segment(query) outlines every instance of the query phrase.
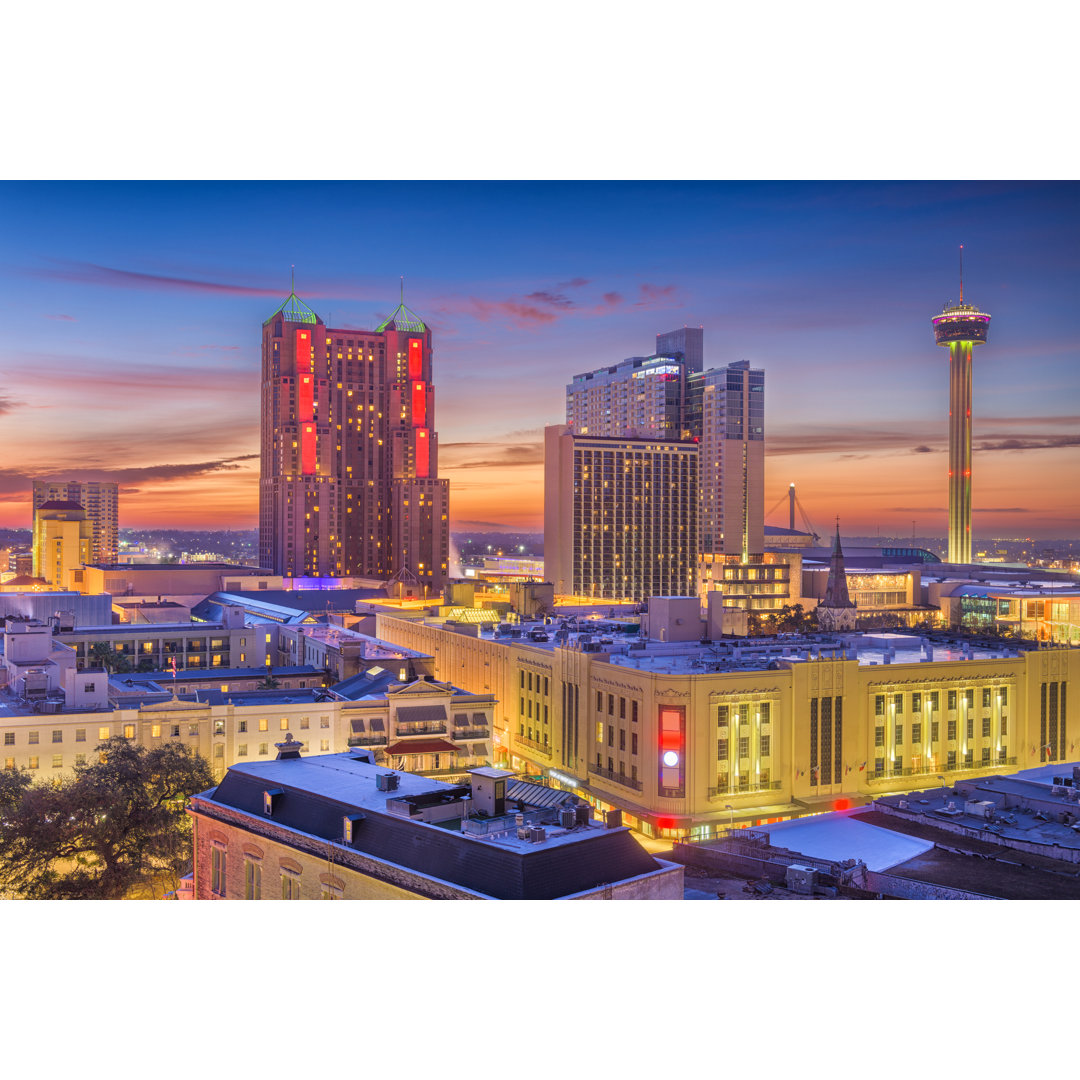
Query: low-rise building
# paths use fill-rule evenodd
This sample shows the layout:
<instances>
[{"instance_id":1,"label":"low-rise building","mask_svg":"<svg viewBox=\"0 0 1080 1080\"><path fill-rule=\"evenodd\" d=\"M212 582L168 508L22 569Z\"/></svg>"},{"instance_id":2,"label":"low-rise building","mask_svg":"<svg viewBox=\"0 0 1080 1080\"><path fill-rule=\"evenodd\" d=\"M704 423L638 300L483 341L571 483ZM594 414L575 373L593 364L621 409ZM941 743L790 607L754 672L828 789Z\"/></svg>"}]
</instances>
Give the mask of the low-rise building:
<instances>
[{"instance_id":1,"label":"low-rise building","mask_svg":"<svg viewBox=\"0 0 1080 1080\"><path fill-rule=\"evenodd\" d=\"M496 696L494 761L571 786L599 808L618 807L647 834L671 837L711 835L734 821L753 824L853 805L877 795L916 788L930 776L969 777L1067 759L1077 739L1076 721L1066 709L1080 682L1080 650L996 644L982 647L944 634L850 633L710 642L614 639L555 622L507 641L486 628L379 614L377 636L432 655L435 676L471 691Z\"/></svg>"},{"instance_id":2,"label":"low-rise building","mask_svg":"<svg viewBox=\"0 0 1080 1080\"><path fill-rule=\"evenodd\" d=\"M615 818L602 824L592 819L588 807L552 789L519 783L505 770L473 769L470 784L456 786L375 765L371 752L359 749L343 754L302 756L296 743L284 741L274 761L235 765L217 787L192 798L189 808L194 823L195 899L682 899L683 867L653 858ZM532 802L531 788L543 802Z\"/></svg>"}]
</instances>

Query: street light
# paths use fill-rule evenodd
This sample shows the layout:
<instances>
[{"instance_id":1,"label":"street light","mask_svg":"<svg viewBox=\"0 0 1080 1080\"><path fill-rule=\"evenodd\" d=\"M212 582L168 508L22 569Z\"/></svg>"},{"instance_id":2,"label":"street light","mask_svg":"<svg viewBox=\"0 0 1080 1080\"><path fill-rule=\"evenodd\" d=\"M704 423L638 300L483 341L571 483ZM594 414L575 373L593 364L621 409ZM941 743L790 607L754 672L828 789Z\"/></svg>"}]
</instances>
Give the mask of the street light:
<instances>
[{"instance_id":1,"label":"street light","mask_svg":"<svg viewBox=\"0 0 1080 1080\"><path fill-rule=\"evenodd\" d=\"M724 807L730 811L729 820L729 831L733 831L733 814L734 810L732 805L726 803Z\"/></svg>"}]
</instances>

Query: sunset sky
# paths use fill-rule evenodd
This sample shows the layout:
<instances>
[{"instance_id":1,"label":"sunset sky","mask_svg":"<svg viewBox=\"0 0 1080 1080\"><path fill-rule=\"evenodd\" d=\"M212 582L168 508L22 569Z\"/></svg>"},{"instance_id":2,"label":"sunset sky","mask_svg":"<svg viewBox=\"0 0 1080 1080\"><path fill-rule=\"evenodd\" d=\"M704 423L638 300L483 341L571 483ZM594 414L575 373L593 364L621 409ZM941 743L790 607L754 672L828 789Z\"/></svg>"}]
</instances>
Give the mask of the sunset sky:
<instances>
[{"instance_id":1,"label":"sunset sky","mask_svg":"<svg viewBox=\"0 0 1080 1080\"><path fill-rule=\"evenodd\" d=\"M564 386L574 374L654 350L655 333L686 325L704 326L707 366L745 359L766 370L766 509L781 499L791 480L819 532L839 513L845 534L946 533L947 351L934 346L930 318L959 293L957 247L965 243L965 296L993 316L987 345L976 350L974 380L974 533L983 536L1075 537L1080 531L1080 390L1078 184L956 184L702 183L126 183L0 183L0 271L5 332L0 397L0 526L29 527L31 479L115 479L121 483L120 526L253 527L257 524L260 324L289 292L290 265L296 264L296 291L332 327L371 328L395 307L403 274L408 304L432 326L441 474L450 478L453 527L460 529L542 529L542 428L564 420ZM786 525L786 508L768 520Z\"/></svg>"}]
</instances>

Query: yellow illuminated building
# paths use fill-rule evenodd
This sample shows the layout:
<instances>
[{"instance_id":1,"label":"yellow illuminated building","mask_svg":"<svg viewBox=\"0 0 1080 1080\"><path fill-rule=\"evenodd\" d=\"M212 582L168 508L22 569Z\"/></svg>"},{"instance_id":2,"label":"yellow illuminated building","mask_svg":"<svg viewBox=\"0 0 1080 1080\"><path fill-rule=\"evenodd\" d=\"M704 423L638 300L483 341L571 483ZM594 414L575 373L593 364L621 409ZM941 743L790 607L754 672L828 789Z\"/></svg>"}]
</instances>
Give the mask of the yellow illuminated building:
<instances>
[{"instance_id":1,"label":"yellow illuminated building","mask_svg":"<svg viewBox=\"0 0 1080 1080\"><path fill-rule=\"evenodd\" d=\"M631 824L654 836L711 835L721 828L841 808L884 793L917 789L935 781L1075 759L1077 720L1068 716L1068 699L1077 700L1080 652L1068 648L972 650L967 646L933 644L914 637L859 635L797 646L761 639L711 649L693 642L599 645L567 639L546 644L493 640L481 631L379 614L376 636L434 656L435 676L475 693L495 694L495 763L570 786L601 808L620 807Z\"/></svg>"}]
</instances>

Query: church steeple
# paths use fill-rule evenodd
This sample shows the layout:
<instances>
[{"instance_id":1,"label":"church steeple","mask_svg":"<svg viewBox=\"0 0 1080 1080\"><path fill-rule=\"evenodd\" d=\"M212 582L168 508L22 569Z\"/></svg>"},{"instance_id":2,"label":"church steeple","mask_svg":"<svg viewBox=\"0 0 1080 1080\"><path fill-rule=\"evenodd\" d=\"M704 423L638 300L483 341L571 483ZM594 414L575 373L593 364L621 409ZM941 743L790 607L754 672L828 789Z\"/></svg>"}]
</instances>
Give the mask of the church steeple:
<instances>
[{"instance_id":1,"label":"church steeple","mask_svg":"<svg viewBox=\"0 0 1080 1080\"><path fill-rule=\"evenodd\" d=\"M829 574L824 597L817 609L819 626L823 629L854 629L856 605L851 601L847 585L845 564L840 539L839 518L833 540Z\"/></svg>"}]
</instances>

